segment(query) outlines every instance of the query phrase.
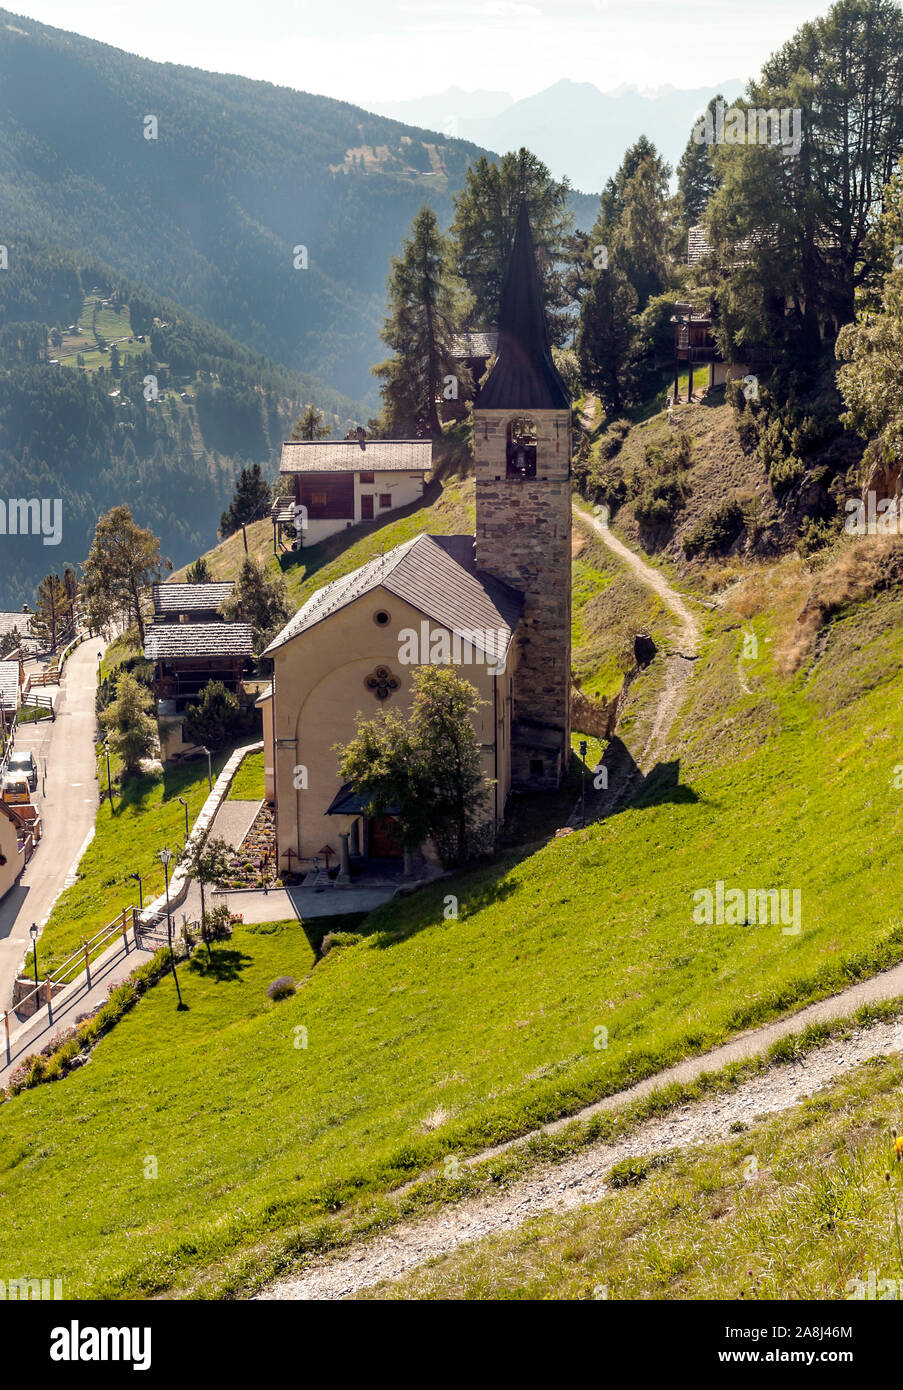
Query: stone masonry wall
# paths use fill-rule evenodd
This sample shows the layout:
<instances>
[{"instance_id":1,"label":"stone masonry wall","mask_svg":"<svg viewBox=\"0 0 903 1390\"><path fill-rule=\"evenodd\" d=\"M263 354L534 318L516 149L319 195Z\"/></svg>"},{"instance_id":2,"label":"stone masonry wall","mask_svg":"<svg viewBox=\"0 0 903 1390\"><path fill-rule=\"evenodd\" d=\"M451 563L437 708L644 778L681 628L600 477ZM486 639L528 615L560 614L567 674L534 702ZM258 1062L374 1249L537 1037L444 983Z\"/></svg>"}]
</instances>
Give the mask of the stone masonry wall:
<instances>
[{"instance_id":1,"label":"stone masonry wall","mask_svg":"<svg viewBox=\"0 0 903 1390\"><path fill-rule=\"evenodd\" d=\"M520 638L520 660L514 684L515 747L513 765L519 785L554 786L567 767L570 741L571 631L571 560L570 417L567 411L530 412L537 431L537 464L535 479L506 478L507 425L517 411L476 411L474 428L476 471L476 555L478 566L526 594ZM529 774L529 763L540 758L546 767L542 777Z\"/></svg>"}]
</instances>

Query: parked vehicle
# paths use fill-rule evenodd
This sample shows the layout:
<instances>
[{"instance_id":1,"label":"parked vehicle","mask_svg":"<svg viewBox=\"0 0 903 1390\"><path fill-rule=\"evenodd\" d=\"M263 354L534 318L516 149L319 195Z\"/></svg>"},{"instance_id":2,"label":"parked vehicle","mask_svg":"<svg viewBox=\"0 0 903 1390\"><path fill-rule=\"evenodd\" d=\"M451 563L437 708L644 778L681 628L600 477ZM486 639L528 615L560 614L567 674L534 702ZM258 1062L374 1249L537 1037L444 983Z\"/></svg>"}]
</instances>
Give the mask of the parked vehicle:
<instances>
[{"instance_id":1,"label":"parked vehicle","mask_svg":"<svg viewBox=\"0 0 903 1390\"><path fill-rule=\"evenodd\" d=\"M27 778L20 773L13 775L8 775L4 778L2 792L2 799L10 805L31 805L31 797Z\"/></svg>"},{"instance_id":2,"label":"parked vehicle","mask_svg":"<svg viewBox=\"0 0 903 1390\"><path fill-rule=\"evenodd\" d=\"M7 768L8 775L24 775L32 792L36 791L38 779L38 766L32 750L17 750L12 753L8 761Z\"/></svg>"}]
</instances>

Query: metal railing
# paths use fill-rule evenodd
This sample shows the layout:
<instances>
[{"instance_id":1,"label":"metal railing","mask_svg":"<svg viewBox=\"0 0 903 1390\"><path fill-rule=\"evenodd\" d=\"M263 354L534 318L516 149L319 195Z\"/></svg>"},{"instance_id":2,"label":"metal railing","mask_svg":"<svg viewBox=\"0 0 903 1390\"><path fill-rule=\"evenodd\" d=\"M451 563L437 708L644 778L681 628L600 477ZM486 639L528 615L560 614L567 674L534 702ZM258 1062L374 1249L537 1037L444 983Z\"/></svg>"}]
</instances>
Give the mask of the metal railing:
<instances>
[{"instance_id":1,"label":"metal railing","mask_svg":"<svg viewBox=\"0 0 903 1390\"><path fill-rule=\"evenodd\" d=\"M49 1025L53 1025L53 994L55 986L58 992L74 982L84 972L88 991L92 987L90 967L116 935L121 935L125 953L129 953L128 929L131 924L136 950L140 944L141 929L139 925L138 910L133 905L122 910L113 921L89 938L84 939L82 946L69 956L14 1005L13 1009L4 1011L4 1028L7 1065L12 1062L11 1047L10 1013L18 1014L27 1003L33 1000L35 1005L28 1022L46 1005Z\"/></svg>"}]
</instances>

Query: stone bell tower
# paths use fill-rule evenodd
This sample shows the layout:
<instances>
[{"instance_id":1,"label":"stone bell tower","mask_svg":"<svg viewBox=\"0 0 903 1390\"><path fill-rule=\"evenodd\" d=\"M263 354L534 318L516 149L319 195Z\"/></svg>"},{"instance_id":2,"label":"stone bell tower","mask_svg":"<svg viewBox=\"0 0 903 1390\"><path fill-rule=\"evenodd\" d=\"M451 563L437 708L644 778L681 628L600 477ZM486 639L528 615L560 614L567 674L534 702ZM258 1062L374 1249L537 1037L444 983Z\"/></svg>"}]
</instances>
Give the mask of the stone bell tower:
<instances>
[{"instance_id":1,"label":"stone bell tower","mask_svg":"<svg viewBox=\"0 0 903 1390\"><path fill-rule=\"evenodd\" d=\"M497 361L474 403L474 440L476 483L476 566L523 592L525 599L513 689L512 732L512 784L520 790L555 789L566 771L570 755L571 616L571 401L551 356L543 296L526 204L522 201L500 307Z\"/></svg>"}]
</instances>

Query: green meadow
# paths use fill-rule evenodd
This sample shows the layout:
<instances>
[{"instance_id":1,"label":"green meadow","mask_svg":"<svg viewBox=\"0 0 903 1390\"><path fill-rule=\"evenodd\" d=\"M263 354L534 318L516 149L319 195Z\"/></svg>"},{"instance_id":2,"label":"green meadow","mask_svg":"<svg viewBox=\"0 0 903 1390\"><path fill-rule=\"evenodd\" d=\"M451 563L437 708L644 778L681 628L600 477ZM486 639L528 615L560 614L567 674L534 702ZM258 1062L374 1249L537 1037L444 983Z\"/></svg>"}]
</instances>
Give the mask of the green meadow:
<instances>
[{"instance_id":1,"label":"green meadow","mask_svg":"<svg viewBox=\"0 0 903 1390\"><path fill-rule=\"evenodd\" d=\"M262 1268L275 1269L318 1243L338 1212L350 1219L450 1153L471 1154L581 1106L748 1027L830 992L903 956L895 860L903 793L893 784L903 736L899 675L903 646L903 600L890 593L844 609L823 635L818 655L792 677L778 675L772 653L778 633L767 606L745 623L757 636L757 656L740 664L744 634L732 612L712 614L682 720L674 731L675 758L651 773L636 799L618 815L527 852L469 870L388 905L367 919L367 937L316 964L301 925L247 929L182 972L187 1011L177 1012L171 982L164 978L98 1046L89 1065L67 1079L23 1094L4 1106L0 1166L7 1201L0 1216L0 1243L19 1252L29 1273L59 1269L73 1295L240 1290ZM786 936L779 925L700 925L693 921L693 894L719 880L744 888L785 887L801 891L802 931ZM305 980L295 996L275 1006L266 1001L265 983L282 973ZM53 1216L38 1228L23 1216L35 1202ZM142 1177L146 1155L158 1157L157 1178Z\"/></svg>"}]
</instances>

